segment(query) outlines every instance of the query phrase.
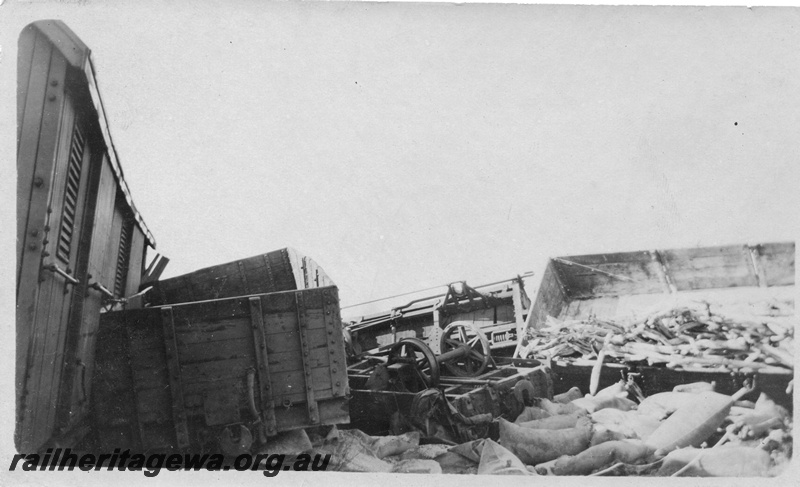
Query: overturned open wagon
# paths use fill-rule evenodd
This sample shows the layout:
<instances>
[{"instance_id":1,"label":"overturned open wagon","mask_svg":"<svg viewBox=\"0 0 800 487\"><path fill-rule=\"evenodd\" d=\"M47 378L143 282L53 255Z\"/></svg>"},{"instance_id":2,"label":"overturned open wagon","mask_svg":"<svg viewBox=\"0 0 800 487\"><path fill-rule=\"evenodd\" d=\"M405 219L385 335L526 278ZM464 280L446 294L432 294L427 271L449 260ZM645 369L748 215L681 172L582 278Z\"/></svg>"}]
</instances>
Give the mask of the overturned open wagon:
<instances>
[{"instance_id":1,"label":"overturned open wagon","mask_svg":"<svg viewBox=\"0 0 800 487\"><path fill-rule=\"evenodd\" d=\"M98 348L94 391L95 425L100 447L116 448L124 446L138 451L221 451L232 455L249 451L279 432L308 427L349 422L347 372L337 287L328 287L178 304L104 314L98 342L105 346Z\"/></svg>"},{"instance_id":2,"label":"overturned open wagon","mask_svg":"<svg viewBox=\"0 0 800 487\"><path fill-rule=\"evenodd\" d=\"M792 404L791 383L793 376L793 335L797 320L794 311L795 244L791 242L645 251L561 257L552 258L547 267L527 322L527 329L521 348L521 356L552 360L555 393L563 392L573 386L601 388L619 380L621 373L633 373L646 394L670 390L677 385L697 381L714 382L719 392L732 394L746 382L755 382L758 389L790 409Z\"/></svg>"}]
</instances>

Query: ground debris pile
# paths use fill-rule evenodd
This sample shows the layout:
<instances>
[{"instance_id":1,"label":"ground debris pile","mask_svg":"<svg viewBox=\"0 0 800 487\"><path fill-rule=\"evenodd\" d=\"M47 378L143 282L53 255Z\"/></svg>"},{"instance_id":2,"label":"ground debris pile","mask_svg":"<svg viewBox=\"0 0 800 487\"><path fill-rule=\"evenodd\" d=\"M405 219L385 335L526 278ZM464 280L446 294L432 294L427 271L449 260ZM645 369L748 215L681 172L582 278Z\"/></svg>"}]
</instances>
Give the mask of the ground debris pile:
<instances>
[{"instance_id":1,"label":"ground debris pile","mask_svg":"<svg viewBox=\"0 0 800 487\"><path fill-rule=\"evenodd\" d=\"M456 444L415 430L392 436L370 436L357 429L332 429L325 435L312 437L312 453L332 454L329 470L357 472L531 475L548 476L670 476L769 477L782 474L792 456L792 414L754 387L745 387L731 396L714 392L714 383L696 382L645 397L630 377L592 394L583 394L577 386L551 399L536 398L515 417L494 419L488 437Z\"/></svg>"},{"instance_id":2,"label":"ground debris pile","mask_svg":"<svg viewBox=\"0 0 800 487\"><path fill-rule=\"evenodd\" d=\"M698 370L753 372L785 372L793 367L793 341L794 327L798 324L794 312L793 300L783 300L773 298L733 304L716 303L704 300L676 299L643 313L617 320L601 320L593 316L580 320L561 320L549 316L545 327L527 331L521 356L542 359L561 359L580 365L585 365L606 359L624 363L645 362L649 365L664 364L668 367L687 371Z\"/></svg>"}]
</instances>

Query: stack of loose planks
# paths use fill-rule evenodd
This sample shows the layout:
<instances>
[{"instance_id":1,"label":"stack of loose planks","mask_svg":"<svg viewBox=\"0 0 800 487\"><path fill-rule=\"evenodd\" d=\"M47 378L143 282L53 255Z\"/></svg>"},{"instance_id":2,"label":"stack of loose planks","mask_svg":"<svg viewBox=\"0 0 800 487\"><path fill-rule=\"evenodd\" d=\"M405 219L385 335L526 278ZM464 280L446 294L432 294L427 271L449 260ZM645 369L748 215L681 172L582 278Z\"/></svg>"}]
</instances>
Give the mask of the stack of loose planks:
<instances>
[{"instance_id":1,"label":"stack of loose planks","mask_svg":"<svg viewBox=\"0 0 800 487\"><path fill-rule=\"evenodd\" d=\"M613 321L591 317L581 320L560 320L549 316L545 327L527 332L527 345L523 348L521 356L543 359L562 359L578 365L596 364L606 358L624 363L645 361L650 365L663 364L667 367L690 371L723 371L785 373L793 368L793 331L797 323L792 302L773 300L742 304L721 304L698 300L688 300L678 304L674 302L641 315Z\"/></svg>"}]
</instances>

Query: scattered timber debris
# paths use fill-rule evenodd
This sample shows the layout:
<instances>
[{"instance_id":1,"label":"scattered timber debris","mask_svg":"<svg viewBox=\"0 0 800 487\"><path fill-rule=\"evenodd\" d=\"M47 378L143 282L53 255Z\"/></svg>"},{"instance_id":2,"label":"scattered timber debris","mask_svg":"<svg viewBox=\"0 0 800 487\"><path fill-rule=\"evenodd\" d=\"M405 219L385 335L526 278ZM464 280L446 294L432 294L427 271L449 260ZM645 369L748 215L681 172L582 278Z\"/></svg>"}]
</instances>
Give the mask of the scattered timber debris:
<instances>
[{"instance_id":1,"label":"scattered timber debris","mask_svg":"<svg viewBox=\"0 0 800 487\"><path fill-rule=\"evenodd\" d=\"M603 320L592 317L581 320L560 320L549 315L544 328L527 330L527 346L522 349L521 356L542 359L562 358L577 365L601 365L604 359L622 363L645 362L649 365L662 364L669 368L691 371L701 370L780 373L793 369L793 344L794 326L798 323L793 314L793 305L779 300L764 301L740 306L715 304L697 299L650 312L644 318L638 317L616 320Z\"/></svg>"}]
</instances>

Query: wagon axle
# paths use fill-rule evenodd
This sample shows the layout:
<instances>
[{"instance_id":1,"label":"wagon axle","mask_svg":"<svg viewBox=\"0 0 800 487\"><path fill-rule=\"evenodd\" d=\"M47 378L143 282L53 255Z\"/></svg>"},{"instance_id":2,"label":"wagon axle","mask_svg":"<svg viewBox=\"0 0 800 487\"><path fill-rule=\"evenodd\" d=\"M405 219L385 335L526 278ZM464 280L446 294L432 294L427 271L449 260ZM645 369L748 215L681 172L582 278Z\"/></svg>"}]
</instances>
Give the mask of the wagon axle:
<instances>
[{"instance_id":1,"label":"wagon axle","mask_svg":"<svg viewBox=\"0 0 800 487\"><path fill-rule=\"evenodd\" d=\"M417 338L404 338L391 347L388 354L387 369L395 371L408 389L421 389L439 386L442 367L452 375L459 377L475 377L481 375L486 369L491 361L489 341L473 322L458 321L450 324L444 329L440 342L441 355L436 356L424 341Z\"/></svg>"}]
</instances>

